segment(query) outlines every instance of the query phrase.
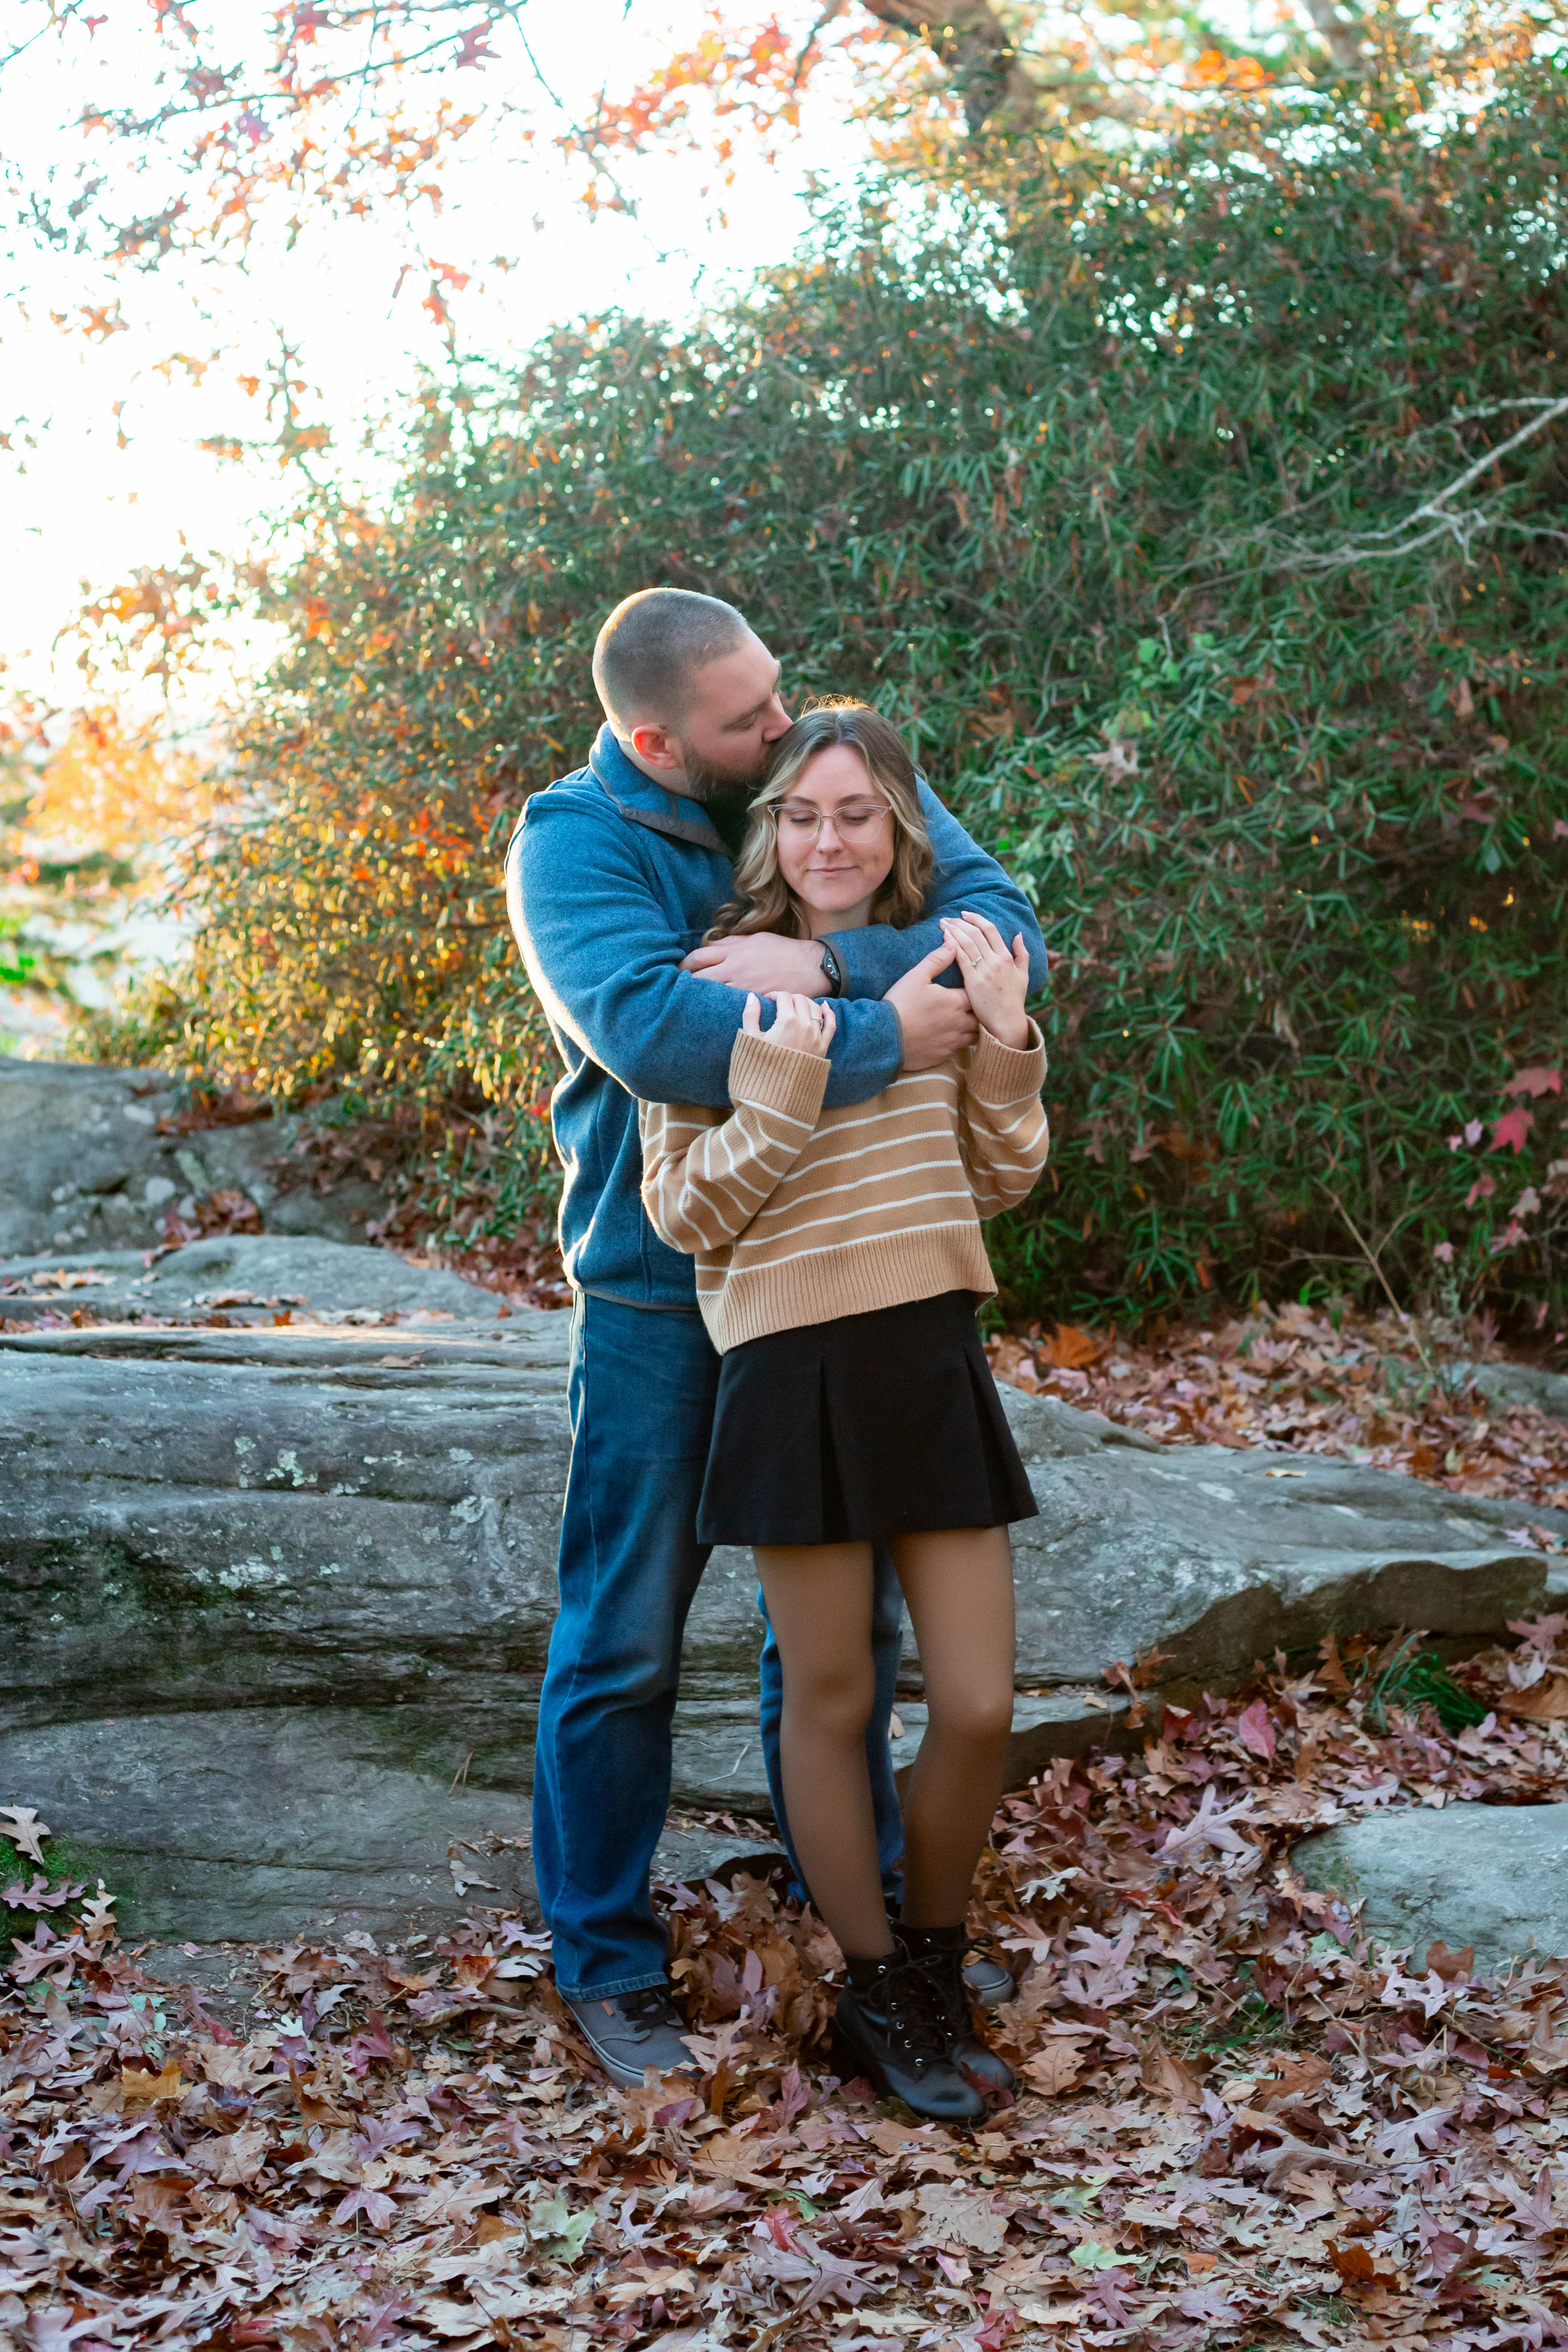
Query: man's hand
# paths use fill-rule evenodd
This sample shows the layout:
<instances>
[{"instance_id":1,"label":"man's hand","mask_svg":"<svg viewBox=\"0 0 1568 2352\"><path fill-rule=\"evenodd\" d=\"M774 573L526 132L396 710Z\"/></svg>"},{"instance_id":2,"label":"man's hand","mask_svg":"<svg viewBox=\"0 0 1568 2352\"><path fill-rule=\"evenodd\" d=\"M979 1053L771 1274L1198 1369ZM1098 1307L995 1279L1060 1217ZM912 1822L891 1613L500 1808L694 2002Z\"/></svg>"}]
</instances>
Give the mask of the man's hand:
<instances>
[{"instance_id":1,"label":"man's hand","mask_svg":"<svg viewBox=\"0 0 1568 2352\"><path fill-rule=\"evenodd\" d=\"M765 932L733 936L697 948L682 961L683 971L747 992L773 996L782 992L816 997L828 992L818 944Z\"/></svg>"},{"instance_id":2,"label":"man's hand","mask_svg":"<svg viewBox=\"0 0 1568 2352\"><path fill-rule=\"evenodd\" d=\"M952 941L931 951L888 991L883 1000L893 1007L899 1018L903 1045L901 1068L911 1073L929 1069L975 1043L979 1033L977 1021L963 992L937 985L936 975L952 964L959 950Z\"/></svg>"}]
</instances>

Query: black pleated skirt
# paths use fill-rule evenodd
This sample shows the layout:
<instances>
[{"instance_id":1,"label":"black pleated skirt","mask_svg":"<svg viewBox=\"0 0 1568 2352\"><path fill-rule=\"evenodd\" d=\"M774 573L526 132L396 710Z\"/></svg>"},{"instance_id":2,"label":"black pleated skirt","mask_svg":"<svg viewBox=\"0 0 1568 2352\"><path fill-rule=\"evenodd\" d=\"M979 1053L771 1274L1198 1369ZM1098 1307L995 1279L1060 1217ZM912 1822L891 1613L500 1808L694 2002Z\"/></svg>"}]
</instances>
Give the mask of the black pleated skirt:
<instances>
[{"instance_id":1,"label":"black pleated skirt","mask_svg":"<svg viewBox=\"0 0 1568 2352\"><path fill-rule=\"evenodd\" d=\"M699 1539L705 1544L809 1545L888 1538L906 1533L1000 1525L1035 1516L1037 1508L979 1339L973 1294L957 1290L935 1297L765 1336L726 1351L721 1360L713 1433L698 1519Z\"/></svg>"}]
</instances>

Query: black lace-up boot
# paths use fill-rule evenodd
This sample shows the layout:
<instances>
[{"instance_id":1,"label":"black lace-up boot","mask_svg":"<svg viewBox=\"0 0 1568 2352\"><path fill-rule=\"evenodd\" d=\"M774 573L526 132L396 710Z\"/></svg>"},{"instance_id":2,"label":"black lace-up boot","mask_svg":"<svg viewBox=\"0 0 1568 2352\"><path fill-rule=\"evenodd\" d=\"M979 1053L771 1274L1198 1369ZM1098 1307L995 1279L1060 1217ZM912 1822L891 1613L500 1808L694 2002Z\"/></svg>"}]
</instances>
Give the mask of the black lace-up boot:
<instances>
[{"instance_id":1,"label":"black lace-up boot","mask_svg":"<svg viewBox=\"0 0 1568 2352\"><path fill-rule=\"evenodd\" d=\"M900 1946L883 1959L849 1961L850 1982L840 1995L833 2028L831 2063L842 2080L865 2075L880 2095L900 2098L917 2114L935 2121L964 2125L979 2120L985 2112L985 2099L951 2060L947 2032L935 2009L931 1971Z\"/></svg>"},{"instance_id":2,"label":"black lace-up boot","mask_svg":"<svg viewBox=\"0 0 1568 2352\"><path fill-rule=\"evenodd\" d=\"M966 1932L963 1923L952 1927L921 1929L900 1924L895 1930L913 1962L924 1971L930 1984L932 2009L946 2036L951 2063L962 2073L996 2090L1011 2092L1016 2078L1005 2061L990 2050L977 2033L970 1990L965 1977Z\"/></svg>"}]
</instances>

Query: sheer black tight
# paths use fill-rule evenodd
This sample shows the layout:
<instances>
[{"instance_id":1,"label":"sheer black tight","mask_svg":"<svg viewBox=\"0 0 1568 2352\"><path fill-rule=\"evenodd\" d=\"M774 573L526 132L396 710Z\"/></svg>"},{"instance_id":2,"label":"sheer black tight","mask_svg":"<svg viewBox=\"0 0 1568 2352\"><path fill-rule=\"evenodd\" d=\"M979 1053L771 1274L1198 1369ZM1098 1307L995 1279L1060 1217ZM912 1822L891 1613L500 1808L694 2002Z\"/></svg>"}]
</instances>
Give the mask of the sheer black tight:
<instances>
[{"instance_id":1,"label":"sheer black tight","mask_svg":"<svg viewBox=\"0 0 1568 2352\"><path fill-rule=\"evenodd\" d=\"M1010 1550L1006 1528L934 1531L894 1539L889 1547L912 1621L925 1681L929 1724L905 1791L904 1918L913 1927L960 1923L967 1909L973 1874L999 1801L1012 1713L1015 1631ZM783 1666L781 1769L794 1843L816 1906L847 1956L874 1957L889 1951L893 1940L881 1892L864 1738L874 1699L871 1646L872 1555L869 1543L812 1547L758 1547L755 1557Z\"/></svg>"}]
</instances>

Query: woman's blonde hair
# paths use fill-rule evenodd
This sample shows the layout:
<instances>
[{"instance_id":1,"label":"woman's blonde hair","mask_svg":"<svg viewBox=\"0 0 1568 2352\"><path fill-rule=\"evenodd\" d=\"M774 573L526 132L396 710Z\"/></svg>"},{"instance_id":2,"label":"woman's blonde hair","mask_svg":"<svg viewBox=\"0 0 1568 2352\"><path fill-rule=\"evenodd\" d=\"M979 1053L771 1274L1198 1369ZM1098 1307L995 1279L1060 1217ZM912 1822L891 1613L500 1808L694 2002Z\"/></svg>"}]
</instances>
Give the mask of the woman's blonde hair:
<instances>
[{"instance_id":1,"label":"woman's blonde hair","mask_svg":"<svg viewBox=\"0 0 1568 2352\"><path fill-rule=\"evenodd\" d=\"M903 928L915 920L922 908L934 862L920 799L918 772L898 732L871 707L853 699L821 702L808 709L773 746L765 781L751 805L748 827L734 866L736 898L721 908L707 936L708 940L764 930L804 939L808 934L780 871L775 810L818 753L839 743L853 750L865 766L869 783L886 799L891 813L895 839L893 864L871 905L870 920Z\"/></svg>"}]
</instances>

